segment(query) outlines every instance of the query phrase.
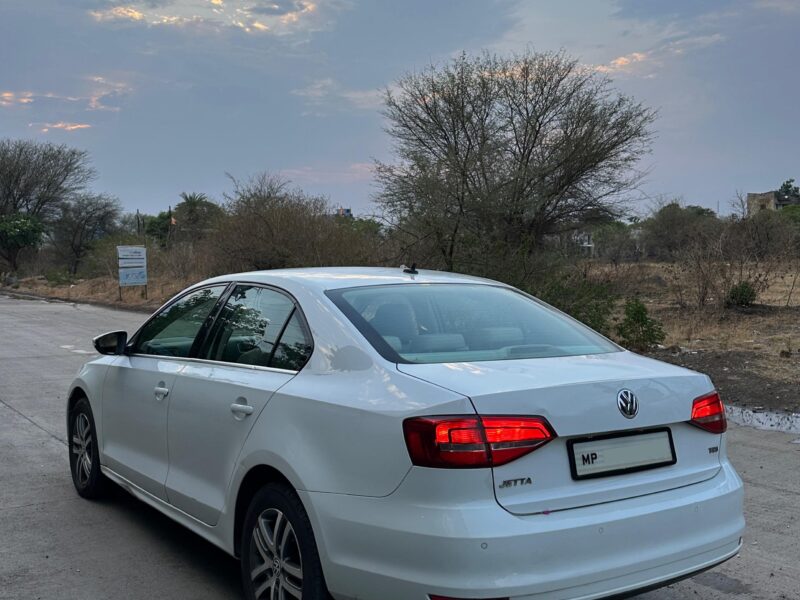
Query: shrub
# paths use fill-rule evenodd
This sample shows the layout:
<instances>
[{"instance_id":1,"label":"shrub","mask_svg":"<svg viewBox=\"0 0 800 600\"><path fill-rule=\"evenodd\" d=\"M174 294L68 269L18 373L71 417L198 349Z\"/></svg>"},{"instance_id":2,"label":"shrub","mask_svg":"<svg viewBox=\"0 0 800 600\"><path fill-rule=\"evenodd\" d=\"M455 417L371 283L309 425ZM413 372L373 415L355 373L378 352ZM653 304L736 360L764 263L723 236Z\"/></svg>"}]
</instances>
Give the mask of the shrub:
<instances>
[{"instance_id":1,"label":"shrub","mask_svg":"<svg viewBox=\"0 0 800 600\"><path fill-rule=\"evenodd\" d=\"M645 351L662 342L665 336L662 326L659 322L649 316L646 306L637 298L632 298L627 301L624 308L624 318L617 326L616 330L621 344L628 349L636 351Z\"/></svg>"},{"instance_id":2,"label":"shrub","mask_svg":"<svg viewBox=\"0 0 800 600\"><path fill-rule=\"evenodd\" d=\"M565 280L560 278L550 282L542 288L533 292L536 296L587 325L593 329L602 333L607 333L609 329L609 320L615 304L616 296L608 283L574 278Z\"/></svg>"},{"instance_id":3,"label":"shrub","mask_svg":"<svg viewBox=\"0 0 800 600\"><path fill-rule=\"evenodd\" d=\"M757 297L757 291L751 282L747 281L742 281L732 286L727 295L726 302L726 306L748 307L753 305Z\"/></svg>"},{"instance_id":4,"label":"shrub","mask_svg":"<svg viewBox=\"0 0 800 600\"><path fill-rule=\"evenodd\" d=\"M58 286L72 283L72 278L68 272L63 270L52 269L45 272L44 276L50 286Z\"/></svg>"}]
</instances>

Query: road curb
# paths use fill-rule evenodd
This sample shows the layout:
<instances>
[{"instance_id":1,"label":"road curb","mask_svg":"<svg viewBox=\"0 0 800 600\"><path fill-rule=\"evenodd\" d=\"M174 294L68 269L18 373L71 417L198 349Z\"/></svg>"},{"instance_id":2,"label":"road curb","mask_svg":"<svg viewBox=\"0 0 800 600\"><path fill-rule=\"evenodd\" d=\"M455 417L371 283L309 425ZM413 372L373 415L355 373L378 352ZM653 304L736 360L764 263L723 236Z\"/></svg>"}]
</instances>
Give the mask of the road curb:
<instances>
[{"instance_id":1,"label":"road curb","mask_svg":"<svg viewBox=\"0 0 800 600\"><path fill-rule=\"evenodd\" d=\"M27 300L41 300L56 303L71 304L76 305L80 304L127 311L148 314L154 313L157 307L138 306L128 305L98 300L88 300L66 299L59 297L46 295L25 291L20 291L4 288L0 288L0 295L4 295L11 298Z\"/></svg>"}]
</instances>

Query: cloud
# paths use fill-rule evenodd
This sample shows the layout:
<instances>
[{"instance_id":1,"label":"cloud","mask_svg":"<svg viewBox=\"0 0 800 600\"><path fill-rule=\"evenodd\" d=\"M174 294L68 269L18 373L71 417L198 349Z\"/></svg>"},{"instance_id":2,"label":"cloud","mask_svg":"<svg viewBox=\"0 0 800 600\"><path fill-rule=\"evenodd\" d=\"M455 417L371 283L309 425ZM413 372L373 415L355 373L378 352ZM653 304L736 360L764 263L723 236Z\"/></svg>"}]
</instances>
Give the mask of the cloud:
<instances>
[{"instance_id":1,"label":"cloud","mask_svg":"<svg viewBox=\"0 0 800 600\"><path fill-rule=\"evenodd\" d=\"M83 123L61 122L54 123L30 123L28 127L38 127L40 132L44 133L48 133L50 130L55 129L71 132L91 128L90 124Z\"/></svg>"},{"instance_id":2,"label":"cloud","mask_svg":"<svg viewBox=\"0 0 800 600\"><path fill-rule=\"evenodd\" d=\"M145 20L145 14L131 7L123 6L118 6L105 10L96 10L90 11L90 14L98 21L128 20L137 21L141 21Z\"/></svg>"},{"instance_id":3,"label":"cloud","mask_svg":"<svg viewBox=\"0 0 800 600\"><path fill-rule=\"evenodd\" d=\"M690 20L711 13L729 10L734 3L728 0L615 0L617 11L615 16L645 20L660 20L667 19Z\"/></svg>"},{"instance_id":4,"label":"cloud","mask_svg":"<svg viewBox=\"0 0 800 600\"><path fill-rule=\"evenodd\" d=\"M320 16L319 6L310 0L279 0L265 4L257 4L250 0L173 0L165 2L149 2L145 0L135 0L108 8L100 8L89 11L90 16L99 23L125 22L149 26L178 26L197 25L219 30L234 28L250 34L270 33L279 36L304 31L315 31L326 27L326 19ZM328 0L324 8L338 8L343 6L342 0Z\"/></svg>"},{"instance_id":5,"label":"cloud","mask_svg":"<svg viewBox=\"0 0 800 600\"><path fill-rule=\"evenodd\" d=\"M10 91L0 92L0 106L7 107L29 104L34 102L35 94L29 91L16 92Z\"/></svg>"},{"instance_id":6,"label":"cloud","mask_svg":"<svg viewBox=\"0 0 800 600\"><path fill-rule=\"evenodd\" d=\"M624 71L631 71L638 63L642 63L648 59L648 53L644 52L634 52L629 54L617 57L605 65L599 65L595 67L596 71L609 74Z\"/></svg>"},{"instance_id":7,"label":"cloud","mask_svg":"<svg viewBox=\"0 0 800 600\"><path fill-rule=\"evenodd\" d=\"M727 39L723 34L716 33L711 34L697 35L688 35L671 40L662 46L661 50L664 52L681 55L688 51L701 49L723 42Z\"/></svg>"},{"instance_id":8,"label":"cloud","mask_svg":"<svg viewBox=\"0 0 800 600\"><path fill-rule=\"evenodd\" d=\"M371 163L353 163L348 165L339 167L320 167L304 166L282 170L280 174L296 183L307 184L349 184L370 181L373 175L373 167Z\"/></svg>"},{"instance_id":9,"label":"cloud","mask_svg":"<svg viewBox=\"0 0 800 600\"><path fill-rule=\"evenodd\" d=\"M45 92L27 91L0 91L0 107L29 106L46 100L63 104L83 104L85 110L90 111L98 110L115 112L120 110L120 106L116 103L132 91L132 87L127 83L111 80L105 77L97 75L92 75L83 79L88 82L85 93L78 95L71 95L49 91Z\"/></svg>"},{"instance_id":10,"label":"cloud","mask_svg":"<svg viewBox=\"0 0 800 600\"><path fill-rule=\"evenodd\" d=\"M607 63L593 66L594 70L601 73L611 75L636 75L651 78L655 76L655 72L666 64L669 59L673 58L720 43L726 40L725 36L719 33L711 34L674 36L647 51L632 52L615 58Z\"/></svg>"},{"instance_id":11,"label":"cloud","mask_svg":"<svg viewBox=\"0 0 800 600\"><path fill-rule=\"evenodd\" d=\"M785 13L795 14L800 13L800 0L756 0L754 5L758 8L773 10Z\"/></svg>"},{"instance_id":12,"label":"cloud","mask_svg":"<svg viewBox=\"0 0 800 600\"><path fill-rule=\"evenodd\" d=\"M377 110L382 104L384 91L380 89L347 89L337 82L330 78L322 78L312 82L305 87L292 90L291 94L304 98L308 106L322 106L344 101L348 105L357 109L370 110Z\"/></svg>"},{"instance_id":13,"label":"cloud","mask_svg":"<svg viewBox=\"0 0 800 600\"><path fill-rule=\"evenodd\" d=\"M131 93L133 88L127 83L119 81L115 81L99 75L93 75L86 78L91 84L91 90L88 96L85 98L88 102L87 110L100 110L116 112L120 110L120 106L113 103L120 100L125 96Z\"/></svg>"}]
</instances>

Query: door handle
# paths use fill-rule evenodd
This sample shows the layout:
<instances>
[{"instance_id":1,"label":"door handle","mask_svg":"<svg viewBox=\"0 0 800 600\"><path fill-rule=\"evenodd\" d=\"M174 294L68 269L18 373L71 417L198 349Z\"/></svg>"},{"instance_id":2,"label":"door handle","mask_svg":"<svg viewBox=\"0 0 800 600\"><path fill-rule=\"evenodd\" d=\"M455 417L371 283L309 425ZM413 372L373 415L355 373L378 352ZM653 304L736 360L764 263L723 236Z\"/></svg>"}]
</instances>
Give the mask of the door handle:
<instances>
[{"instance_id":1,"label":"door handle","mask_svg":"<svg viewBox=\"0 0 800 600\"><path fill-rule=\"evenodd\" d=\"M253 413L254 409L252 406L245 404L233 403L230 408L235 417L240 419L250 415Z\"/></svg>"},{"instance_id":2,"label":"door handle","mask_svg":"<svg viewBox=\"0 0 800 600\"><path fill-rule=\"evenodd\" d=\"M157 401L163 401L169 394L169 389L165 387L159 386L154 387L154 394Z\"/></svg>"}]
</instances>

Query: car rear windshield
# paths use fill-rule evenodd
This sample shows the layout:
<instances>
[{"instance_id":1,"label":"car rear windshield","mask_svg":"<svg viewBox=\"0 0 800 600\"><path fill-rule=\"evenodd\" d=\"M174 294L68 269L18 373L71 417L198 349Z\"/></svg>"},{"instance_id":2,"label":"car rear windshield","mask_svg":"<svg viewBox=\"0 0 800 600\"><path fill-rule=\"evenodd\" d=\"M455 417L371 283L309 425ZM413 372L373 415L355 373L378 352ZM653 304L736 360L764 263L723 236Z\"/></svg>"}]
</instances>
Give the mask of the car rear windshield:
<instances>
[{"instance_id":1,"label":"car rear windshield","mask_svg":"<svg viewBox=\"0 0 800 600\"><path fill-rule=\"evenodd\" d=\"M529 296L509 288L480 284L428 284L412 283L330 290L326 293L339 308L382 355L393 362L424 363L466 362L585 355L619 351L618 347L592 330Z\"/></svg>"}]
</instances>

